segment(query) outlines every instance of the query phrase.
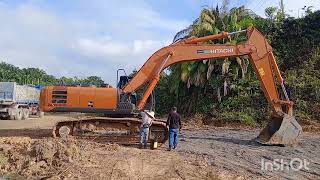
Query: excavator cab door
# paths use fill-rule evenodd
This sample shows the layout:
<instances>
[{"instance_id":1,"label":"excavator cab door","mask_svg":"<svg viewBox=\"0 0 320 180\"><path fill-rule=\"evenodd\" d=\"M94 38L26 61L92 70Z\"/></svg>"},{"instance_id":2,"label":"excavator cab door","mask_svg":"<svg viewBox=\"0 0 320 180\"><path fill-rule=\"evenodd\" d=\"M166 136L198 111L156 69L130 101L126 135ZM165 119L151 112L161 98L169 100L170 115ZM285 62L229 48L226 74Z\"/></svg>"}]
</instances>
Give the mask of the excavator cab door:
<instances>
[{"instance_id":1,"label":"excavator cab door","mask_svg":"<svg viewBox=\"0 0 320 180\"><path fill-rule=\"evenodd\" d=\"M126 73L127 72L123 69L118 69L117 72L117 78L116 85L117 83L117 88L122 89L129 81L130 80ZM124 75L120 75L122 76L118 75L120 74L121 71Z\"/></svg>"},{"instance_id":2,"label":"excavator cab door","mask_svg":"<svg viewBox=\"0 0 320 180\"><path fill-rule=\"evenodd\" d=\"M129 82L129 80L128 76L120 76L120 78L117 85L118 88L121 89Z\"/></svg>"}]
</instances>

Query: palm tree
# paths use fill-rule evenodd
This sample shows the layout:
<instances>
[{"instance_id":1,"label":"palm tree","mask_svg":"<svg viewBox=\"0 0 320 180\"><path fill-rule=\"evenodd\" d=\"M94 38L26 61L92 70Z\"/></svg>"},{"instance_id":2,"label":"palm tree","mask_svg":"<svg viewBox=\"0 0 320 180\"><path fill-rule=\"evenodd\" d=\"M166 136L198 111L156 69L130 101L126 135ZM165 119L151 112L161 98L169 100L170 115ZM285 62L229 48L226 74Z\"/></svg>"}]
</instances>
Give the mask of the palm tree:
<instances>
[{"instance_id":1,"label":"palm tree","mask_svg":"<svg viewBox=\"0 0 320 180\"><path fill-rule=\"evenodd\" d=\"M172 91L177 93L181 87L181 84L185 84L189 88L193 86L201 88L209 85L216 90L218 100L221 101L221 89L223 89L223 94L225 97L228 93L228 85L238 78L244 78L248 70L248 66L249 62L247 57L238 57L236 58L226 58L218 60L208 59L198 62L188 62L176 65L171 70L172 74L174 77L175 82L179 82L178 85L172 86ZM253 19L255 15L250 11L243 7L233 8L227 12L225 7L223 8L221 13L219 8L217 5L216 8L204 8L197 19L187 28L177 33L174 39L176 41L184 37L192 37L190 36L200 37L219 33L223 31L231 32L241 30L253 25ZM242 34L224 39L206 42L212 44L235 44L245 39L245 35ZM241 76L239 72L241 69Z\"/></svg>"}]
</instances>

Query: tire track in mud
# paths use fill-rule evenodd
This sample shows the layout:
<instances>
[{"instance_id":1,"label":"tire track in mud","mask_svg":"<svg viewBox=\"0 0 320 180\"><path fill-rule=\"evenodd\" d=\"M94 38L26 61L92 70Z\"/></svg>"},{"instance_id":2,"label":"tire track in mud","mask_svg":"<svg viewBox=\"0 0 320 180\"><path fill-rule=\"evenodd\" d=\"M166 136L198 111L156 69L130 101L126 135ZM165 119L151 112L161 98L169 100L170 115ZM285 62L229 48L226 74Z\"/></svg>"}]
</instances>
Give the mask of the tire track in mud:
<instances>
[{"instance_id":1,"label":"tire track in mud","mask_svg":"<svg viewBox=\"0 0 320 180\"><path fill-rule=\"evenodd\" d=\"M299 179L320 179L320 136L307 133L304 133L300 139L300 143L295 147L267 146L263 146L251 140L258 136L259 130L245 130L221 128L213 128L211 129L207 129L183 130L181 134L181 139L178 151L181 153L190 153L205 156L209 163L213 166L236 173L244 175L247 177L261 179L276 178ZM274 170L266 169L262 168L274 161L280 161L275 165L273 166ZM294 169L299 167L301 159L303 165L306 162L308 169L303 168L298 171L294 171ZM283 166L282 170L276 170L277 165Z\"/></svg>"}]
</instances>

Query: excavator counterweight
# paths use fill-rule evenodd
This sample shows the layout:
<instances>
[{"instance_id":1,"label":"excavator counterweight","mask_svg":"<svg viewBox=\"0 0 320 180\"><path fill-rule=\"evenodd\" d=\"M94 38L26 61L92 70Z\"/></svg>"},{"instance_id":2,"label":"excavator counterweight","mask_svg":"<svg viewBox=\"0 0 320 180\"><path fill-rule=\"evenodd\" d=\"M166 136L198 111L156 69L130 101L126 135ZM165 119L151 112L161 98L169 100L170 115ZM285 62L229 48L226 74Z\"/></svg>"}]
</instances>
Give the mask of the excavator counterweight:
<instances>
[{"instance_id":1,"label":"excavator counterweight","mask_svg":"<svg viewBox=\"0 0 320 180\"><path fill-rule=\"evenodd\" d=\"M66 87L54 86L44 88L41 93L41 110L49 112L94 112L104 113L108 118L93 118L84 120L68 121L59 122L54 131L55 135L75 134L79 137L87 137L87 135L94 139L102 139L117 142L120 138L122 142L131 142L138 141L139 126L140 120L135 118L140 111L146 109L153 110L154 99L152 92L160 78L160 73L166 68L174 64L183 62L192 61L213 60L230 57L239 57L244 56L248 57L260 82L265 96L273 111L273 115L268 125L264 128L256 139L259 142L263 144L292 145L297 143L299 135L302 133L302 129L293 116L293 102L289 100L280 71L278 67L270 45L263 35L256 29L252 27L245 30L230 33L224 32L218 34L197 38L193 37L179 41L158 50L152 55L132 78L126 76L120 78L117 88L108 87L104 88L86 87ZM205 41L226 38L231 35L242 32L247 32L247 41L237 44L206 44ZM151 141L156 141L164 143L166 139L167 129L164 123L156 121L151 129ZM144 92L143 97L138 99L135 92L143 86ZM278 90L278 86L280 86L285 99L281 99Z\"/></svg>"}]
</instances>

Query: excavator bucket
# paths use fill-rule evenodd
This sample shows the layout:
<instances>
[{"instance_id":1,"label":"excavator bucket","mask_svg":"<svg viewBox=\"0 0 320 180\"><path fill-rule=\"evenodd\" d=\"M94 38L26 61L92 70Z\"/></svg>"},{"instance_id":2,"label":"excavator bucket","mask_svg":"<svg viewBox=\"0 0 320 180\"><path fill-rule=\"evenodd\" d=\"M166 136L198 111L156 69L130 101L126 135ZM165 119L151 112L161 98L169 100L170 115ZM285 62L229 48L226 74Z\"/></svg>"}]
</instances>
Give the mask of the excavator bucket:
<instances>
[{"instance_id":1,"label":"excavator bucket","mask_svg":"<svg viewBox=\"0 0 320 180\"><path fill-rule=\"evenodd\" d=\"M294 145L298 143L298 137L301 135L302 131L302 127L299 125L294 116L291 116L287 114L282 115L284 116L276 117L272 117L271 120L267 126L261 131L259 135L256 139L256 141L262 144L269 145Z\"/></svg>"}]
</instances>

